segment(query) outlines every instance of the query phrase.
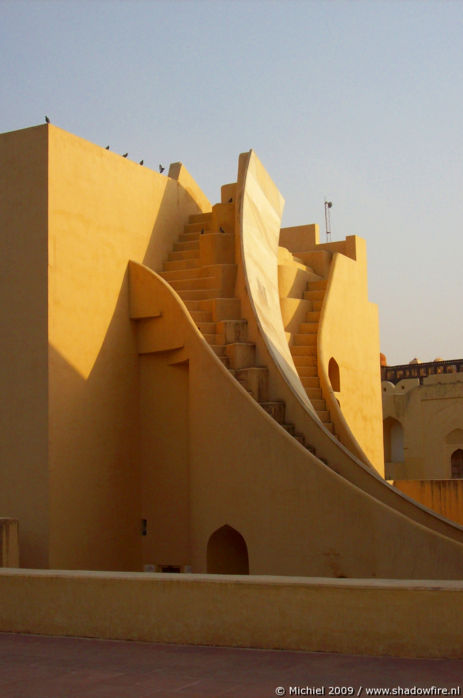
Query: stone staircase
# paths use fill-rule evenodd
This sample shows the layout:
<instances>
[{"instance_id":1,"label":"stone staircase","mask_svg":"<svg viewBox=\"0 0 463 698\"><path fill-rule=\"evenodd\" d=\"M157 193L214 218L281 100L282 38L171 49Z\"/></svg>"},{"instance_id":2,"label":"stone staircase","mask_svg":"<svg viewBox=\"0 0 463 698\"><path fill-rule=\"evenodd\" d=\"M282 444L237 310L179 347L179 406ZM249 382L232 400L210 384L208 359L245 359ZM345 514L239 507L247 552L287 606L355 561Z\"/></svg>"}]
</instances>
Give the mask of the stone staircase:
<instances>
[{"instance_id":1,"label":"stone staircase","mask_svg":"<svg viewBox=\"0 0 463 698\"><path fill-rule=\"evenodd\" d=\"M229 199L227 203L217 204L210 213L191 215L168 257L160 274L177 292L187 307L195 323L213 350L235 378L272 417L311 452L315 453L315 449L307 443L304 436L296 431L294 425L285 421L285 402L270 398L268 386L268 368L256 364L256 345L247 339L247 321L241 317L241 301L234 296L236 269L234 257L234 205ZM231 185L227 185L223 188L228 199Z\"/></svg>"},{"instance_id":2,"label":"stone staircase","mask_svg":"<svg viewBox=\"0 0 463 698\"><path fill-rule=\"evenodd\" d=\"M312 307L306 314L305 322L300 324L299 331L293 336L293 343L290 349L294 362L302 383L312 404L325 427L333 434L334 430L326 404L322 396L320 381L318 375L317 348L317 336L321 309L327 284L327 280L308 281L304 295L304 299L310 301Z\"/></svg>"}]
</instances>

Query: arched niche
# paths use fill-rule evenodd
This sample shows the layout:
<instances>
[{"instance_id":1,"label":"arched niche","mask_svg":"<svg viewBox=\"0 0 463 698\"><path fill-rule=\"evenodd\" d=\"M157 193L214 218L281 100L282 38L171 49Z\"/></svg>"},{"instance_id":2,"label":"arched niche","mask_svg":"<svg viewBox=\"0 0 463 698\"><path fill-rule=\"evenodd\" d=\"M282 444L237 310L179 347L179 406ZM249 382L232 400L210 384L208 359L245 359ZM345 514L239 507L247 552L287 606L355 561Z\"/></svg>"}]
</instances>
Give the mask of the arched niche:
<instances>
[{"instance_id":1,"label":"arched niche","mask_svg":"<svg viewBox=\"0 0 463 698\"><path fill-rule=\"evenodd\" d=\"M445 440L447 444L463 444L463 429L456 428L447 435Z\"/></svg>"},{"instance_id":2,"label":"arched niche","mask_svg":"<svg viewBox=\"0 0 463 698\"><path fill-rule=\"evenodd\" d=\"M247 545L242 535L229 525L224 525L213 533L208 541L207 550L207 572L210 574L249 574L249 563Z\"/></svg>"},{"instance_id":3,"label":"arched niche","mask_svg":"<svg viewBox=\"0 0 463 698\"><path fill-rule=\"evenodd\" d=\"M462 479L463 477L463 449L456 449L451 455L451 478Z\"/></svg>"},{"instance_id":4,"label":"arched niche","mask_svg":"<svg viewBox=\"0 0 463 698\"><path fill-rule=\"evenodd\" d=\"M334 392L340 392L340 375L339 366L336 360L332 357L331 357L328 364L328 374L331 385Z\"/></svg>"},{"instance_id":5,"label":"arched niche","mask_svg":"<svg viewBox=\"0 0 463 698\"><path fill-rule=\"evenodd\" d=\"M400 422L392 417L388 417L383 421L384 441L385 462L391 462L393 463L404 462L404 443L403 428Z\"/></svg>"}]
</instances>

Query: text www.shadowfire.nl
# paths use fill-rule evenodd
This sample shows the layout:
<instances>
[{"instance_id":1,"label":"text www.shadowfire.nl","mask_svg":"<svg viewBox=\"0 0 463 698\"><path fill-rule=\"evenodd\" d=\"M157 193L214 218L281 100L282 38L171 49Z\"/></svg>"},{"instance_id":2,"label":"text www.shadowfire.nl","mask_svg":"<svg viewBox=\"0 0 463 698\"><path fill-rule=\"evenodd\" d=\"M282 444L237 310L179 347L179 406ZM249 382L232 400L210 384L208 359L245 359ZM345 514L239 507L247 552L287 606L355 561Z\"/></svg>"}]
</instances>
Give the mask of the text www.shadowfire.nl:
<instances>
[{"instance_id":1,"label":"text www.shadowfire.nl","mask_svg":"<svg viewBox=\"0 0 463 698\"><path fill-rule=\"evenodd\" d=\"M461 686L451 688L432 686L425 687L416 686L406 687L399 686L391 687L365 687L361 686L357 687L347 686L287 686L289 687L278 686L275 690L276 696L355 696L358 698L363 695L366 696L461 696Z\"/></svg>"}]
</instances>

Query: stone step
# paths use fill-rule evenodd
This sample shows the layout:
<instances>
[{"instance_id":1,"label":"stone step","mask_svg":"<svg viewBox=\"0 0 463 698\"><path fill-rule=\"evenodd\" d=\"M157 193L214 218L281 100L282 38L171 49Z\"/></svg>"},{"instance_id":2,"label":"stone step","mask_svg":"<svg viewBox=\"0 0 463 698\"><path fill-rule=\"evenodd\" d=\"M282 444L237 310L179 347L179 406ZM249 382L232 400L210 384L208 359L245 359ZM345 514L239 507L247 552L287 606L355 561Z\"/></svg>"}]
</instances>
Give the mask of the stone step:
<instances>
[{"instance_id":1,"label":"stone step","mask_svg":"<svg viewBox=\"0 0 463 698\"><path fill-rule=\"evenodd\" d=\"M199 241L197 240L192 240L190 241L185 241L175 242L173 246L173 251L195 250L199 250Z\"/></svg>"},{"instance_id":2,"label":"stone step","mask_svg":"<svg viewBox=\"0 0 463 698\"><path fill-rule=\"evenodd\" d=\"M319 323L317 322L304 322L300 324L299 331L301 333L312 333L317 334L318 330Z\"/></svg>"},{"instance_id":3,"label":"stone step","mask_svg":"<svg viewBox=\"0 0 463 698\"><path fill-rule=\"evenodd\" d=\"M218 356L222 358L222 357L226 357L225 349L225 345L210 345L213 350L216 354Z\"/></svg>"},{"instance_id":4,"label":"stone step","mask_svg":"<svg viewBox=\"0 0 463 698\"><path fill-rule=\"evenodd\" d=\"M285 416L285 403L282 401L265 401L259 403L262 407L268 414L280 424L284 424Z\"/></svg>"},{"instance_id":5,"label":"stone step","mask_svg":"<svg viewBox=\"0 0 463 698\"><path fill-rule=\"evenodd\" d=\"M230 367L236 370L251 367L255 365L255 344L248 342L234 342L236 343L222 345L225 349L225 354L230 358Z\"/></svg>"},{"instance_id":6,"label":"stone step","mask_svg":"<svg viewBox=\"0 0 463 698\"><path fill-rule=\"evenodd\" d=\"M236 320L232 319L230 320L222 320L217 322L217 342L219 343L228 344L236 342L247 342L247 320L243 319Z\"/></svg>"},{"instance_id":7,"label":"stone step","mask_svg":"<svg viewBox=\"0 0 463 698\"><path fill-rule=\"evenodd\" d=\"M192 267L170 270L159 272L160 276L170 283L174 281L178 281L198 278L198 274L200 273L200 268L196 266Z\"/></svg>"},{"instance_id":8,"label":"stone step","mask_svg":"<svg viewBox=\"0 0 463 698\"><path fill-rule=\"evenodd\" d=\"M189 250L176 251L170 252L168 258L168 262L185 260L190 259L195 259L199 260L199 249L187 249Z\"/></svg>"},{"instance_id":9,"label":"stone step","mask_svg":"<svg viewBox=\"0 0 463 698\"><path fill-rule=\"evenodd\" d=\"M332 423L330 422L324 422L324 427L328 429L328 431L329 431L334 434L334 427Z\"/></svg>"},{"instance_id":10,"label":"stone step","mask_svg":"<svg viewBox=\"0 0 463 698\"><path fill-rule=\"evenodd\" d=\"M304 291L304 299L309 300L316 301L320 301L323 299L324 295L324 291L322 290L306 290L308 291Z\"/></svg>"},{"instance_id":11,"label":"stone step","mask_svg":"<svg viewBox=\"0 0 463 698\"><path fill-rule=\"evenodd\" d=\"M212 318L212 314L208 311L200 310L190 310L191 315L196 324L201 323L211 323L213 322ZM215 327L216 323L213 323Z\"/></svg>"},{"instance_id":12,"label":"stone step","mask_svg":"<svg viewBox=\"0 0 463 698\"><path fill-rule=\"evenodd\" d=\"M218 297L220 294L220 289L214 288L209 289L182 290L178 292L182 300L193 300L210 299Z\"/></svg>"},{"instance_id":13,"label":"stone step","mask_svg":"<svg viewBox=\"0 0 463 698\"><path fill-rule=\"evenodd\" d=\"M180 242L200 241L199 240L200 231L193 231L189 232L184 232L179 235L178 240Z\"/></svg>"},{"instance_id":14,"label":"stone step","mask_svg":"<svg viewBox=\"0 0 463 698\"><path fill-rule=\"evenodd\" d=\"M323 399L322 397L322 393L321 388L318 388L310 386L305 386L303 380L303 384L306 389L307 394L309 398L314 406L314 401L318 401L317 400L321 401ZM326 403L324 406L326 407ZM325 402L324 399L323 402Z\"/></svg>"},{"instance_id":15,"label":"stone step","mask_svg":"<svg viewBox=\"0 0 463 698\"><path fill-rule=\"evenodd\" d=\"M217 346L216 341L216 335L215 333L209 334L211 333L203 333L203 337L204 337L208 344L212 345Z\"/></svg>"},{"instance_id":16,"label":"stone step","mask_svg":"<svg viewBox=\"0 0 463 698\"><path fill-rule=\"evenodd\" d=\"M184 226L184 234L191 234L195 233L199 235L202 229L205 233L212 229L213 222L212 218L207 221L202 221L194 223L189 223Z\"/></svg>"},{"instance_id":17,"label":"stone step","mask_svg":"<svg viewBox=\"0 0 463 698\"><path fill-rule=\"evenodd\" d=\"M286 431L292 436L294 436L296 432L295 431L295 425L291 423L287 423L289 424L281 424Z\"/></svg>"},{"instance_id":18,"label":"stone step","mask_svg":"<svg viewBox=\"0 0 463 698\"><path fill-rule=\"evenodd\" d=\"M192 258L188 259L182 259L164 262L164 269L165 271L197 269L199 268L199 258Z\"/></svg>"},{"instance_id":19,"label":"stone step","mask_svg":"<svg viewBox=\"0 0 463 698\"><path fill-rule=\"evenodd\" d=\"M312 369L315 367L309 366L303 366L297 367L298 371L301 381L305 387L309 387L320 388L320 382L318 376L313 376Z\"/></svg>"},{"instance_id":20,"label":"stone step","mask_svg":"<svg viewBox=\"0 0 463 698\"><path fill-rule=\"evenodd\" d=\"M212 219L213 219L213 213L211 212L206 212L208 213L192 214L189 217L189 224L194 223L206 223Z\"/></svg>"},{"instance_id":21,"label":"stone step","mask_svg":"<svg viewBox=\"0 0 463 698\"><path fill-rule=\"evenodd\" d=\"M293 358L297 356L316 356L317 350L316 344L310 345L291 345L290 350ZM304 336L310 336L309 334Z\"/></svg>"},{"instance_id":22,"label":"stone step","mask_svg":"<svg viewBox=\"0 0 463 698\"><path fill-rule=\"evenodd\" d=\"M317 333L296 333L293 338L294 343L293 348L297 346L303 346L312 345L310 346L316 345L317 341Z\"/></svg>"},{"instance_id":23,"label":"stone step","mask_svg":"<svg viewBox=\"0 0 463 698\"><path fill-rule=\"evenodd\" d=\"M306 314L306 321L310 323L316 323L318 326L318 322L320 317L320 312L319 310L317 311L308 311Z\"/></svg>"},{"instance_id":24,"label":"stone step","mask_svg":"<svg viewBox=\"0 0 463 698\"><path fill-rule=\"evenodd\" d=\"M217 297L217 298L210 300L205 300L201 301L201 309L206 310L210 310L213 319L218 322L224 320L241 320L242 316L241 311L241 304L240 299L234 297L230 298Z\"/></svg>"},{"instance_id":25,"label":"stone step","mask_svg":"<svg viewBox=\"0 0 463 698\"><path fill-rule=\"evenodd\" d=\"M204 276L190 279L175 279L169 281L170 285L178 292L189 290L202 290L214 288L217 288L217 280L216 276Z\"/></svg>"},{"instance_id":26,"label":"stone step","mask_svg":"<svg viewBox=\"0 0 463 698\"><path fill-rule=\"evenodd\" d=\"M311 300L313 312L314 311L321 311L321 309L323 301L321 300L313 300L312 302Z\"/></svg>"},{"instance_id":27,"label":"stone step","mask_svg":"<svg viewBox=\"0 0 463 698\"><path fill-rule=\"evenodd\" d=\"M203 309L199 306L201 301L194 300L190 300L186 299L188 300L184 300L184 303L189 311L191 315L192 311L199 311Z\"/></svg>"},{"instance_id":28,"label":"stone step","mask_svg":"<svg viewBox=\"0 0 463 698\"><path fill-rule=\"evenodd\" d=\"M304 372L305 377L306 376L318 375L307 369L314 369L317 370L317 357L312 355L310 356L305 354L303 355L293 355L293 360L296 367L298 371L303 367L308 370Z\"/></svg>"},{"instance_id":29,"label":"stone step","mask_svg":"<svg viewBox=\"0 0 463 698\"><path fill-rule=\"evenodd\" d=\"M200 322L196 322L196 324L199 330L204 334L209 334L214 336L215 338L216 332L216 323L212 321L198 321Z\"/></svg>"},{"instance_id":30,"label":"stone step","mask_svg":"<svg viewBox=\"0 0 463 698\"><path fill-rule=\"evenodd\" d=\"M326 279L320 279L322 280L310 281L308 283L308 290L325 290L327 286L327 282L328 283Z\"/></svg>"},{"instance_id":31,"label":"stone step","mask_svg":"<svg viewBox=\"0 0 463 698\"><path fill-rule=\"evenodd\" d=\"M326 403L324 399L318 399L314 398L316 399L311 399L311 402L313 406L316 410L318 414L324 413L326 410Z\"/></svg>"},{"instance_id":32,"label":"stone step","mask_svg":"<svg viewBox=\"0 0 463 698\"><path fill-rule=\"evenodd\" d=\"M304 446L306 446L306 443L304 435L301 433L295 433L294 436L294 438L298 441Z\"/></svg>"},{"instance_id":33,"label":"stone step","mask_svg":"<svg viewBox=\"0 0 463 698\"><path fill-rule=\"evenodd\" d=\"M330 419L329 412L325 410L318 411L317 409L317 413L319 417L322 422L326 423L330 422Z\"/></svg>"},{"instance_id":34,"label":"stone step","mask_svg":"<svg viewBox=\"0 0 463 698\"><path fill-rule=\"evenodd\" d=\"M258 367L254 366L235 370L235 377L252 396L258 401L268 401L268 369L265 367Z\"/></svg>"}]
</instances>

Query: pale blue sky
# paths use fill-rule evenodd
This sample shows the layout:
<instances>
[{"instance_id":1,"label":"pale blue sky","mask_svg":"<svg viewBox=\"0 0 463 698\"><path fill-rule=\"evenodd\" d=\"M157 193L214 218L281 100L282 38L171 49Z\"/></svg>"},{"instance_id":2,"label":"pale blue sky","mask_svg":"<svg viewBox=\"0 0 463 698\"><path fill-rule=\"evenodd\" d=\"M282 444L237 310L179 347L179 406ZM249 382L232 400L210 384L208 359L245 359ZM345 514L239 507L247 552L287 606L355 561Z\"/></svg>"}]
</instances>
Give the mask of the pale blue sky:
<instances>
[{"instance_id":1,"label":"pale blue sky","mask_svg":"<svg viewBox=\"0 0 463 698\"><path fill-rule=\"evenodd\" d=\"M318 222L324 231L323 199L331 198L333 240L355 233L367 239L370 300L379 305L382 350L391 363L463 356L462 290L463 238L463 1L265 0L75 1L0 0L0 133L42 123L46 113L57 126L137 160L143 158L149 168L181 159L213 203L219 199L221 184L236 180L238 153L254 148L286 199L284 225Z\"/></svg>"}]
</instances>

